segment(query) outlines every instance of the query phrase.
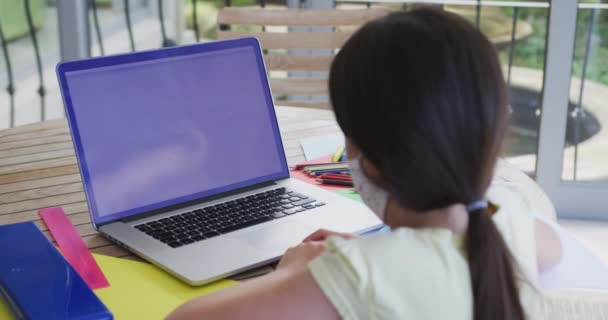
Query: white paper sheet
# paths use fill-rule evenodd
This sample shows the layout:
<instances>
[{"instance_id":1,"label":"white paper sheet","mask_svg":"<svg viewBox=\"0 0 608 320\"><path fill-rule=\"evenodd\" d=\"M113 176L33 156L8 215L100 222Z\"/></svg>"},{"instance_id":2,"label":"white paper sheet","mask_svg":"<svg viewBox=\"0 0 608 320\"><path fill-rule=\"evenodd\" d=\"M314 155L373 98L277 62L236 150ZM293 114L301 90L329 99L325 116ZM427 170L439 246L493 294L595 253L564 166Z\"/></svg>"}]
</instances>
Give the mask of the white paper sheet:
<instances>
[{"instance_id":1,"label":"white paper sheet","mask_svg":"<svg viewBox=\"0 0 608 320\"><path fill-rule=\"evenodd\" d=\"M539 279L541 287L545 289L585 289L608 290L608 267L596 256L568 231L562 228L554 222L541 217L537 217L549 225L558 232L562 243L563 253L562 259L559 265L548 271L541 274Z\"/></svg>"},{"instance_id":2,"label":"white paper sheet","mask_svg":"<svg viewBox=\"0 0 608 320\"><path fill-rule=\"evenodd\" d=\"M344 145L344 135L329 135L327 136L323 136L304 139L300 141L301 146L304 152L305 157L307 160L311 160L315 159L335 153L339 146Z\"/></svg>"}]
</instances>

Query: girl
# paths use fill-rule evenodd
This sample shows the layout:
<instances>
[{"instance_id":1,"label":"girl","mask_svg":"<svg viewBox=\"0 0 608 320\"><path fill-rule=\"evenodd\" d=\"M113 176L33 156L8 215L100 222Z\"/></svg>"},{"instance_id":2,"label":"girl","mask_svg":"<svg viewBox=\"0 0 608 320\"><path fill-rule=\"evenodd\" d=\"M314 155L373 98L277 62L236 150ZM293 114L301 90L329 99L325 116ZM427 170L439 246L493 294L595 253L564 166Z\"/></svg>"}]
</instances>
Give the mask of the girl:
<instances>
[{"instance_id":1,"label":"girl","mask_svg":"<svg viewBox=\"0 0 608 320\"><path fill-rule=\"evenodd\" d=\"M496 187L487 192L508 125L509 105L507 90L494 46L474 27L457 15L428 8L392 14L363 26L343 47L332 64L329 83L331 101L339 124L347 139L347 149L356 188L369 208L394 230L390 233L362 238L322 231L313 234L302 244L287 251L274 273L187 303L170 315L170 319L497 319L542 319L542 298L534 283L539 267L548 268L559 260L559 240L543 225L534 222L530 208L521 196L506 187ZM544 249L538 259L535 243Z\"/></svg>"}]
</instances>

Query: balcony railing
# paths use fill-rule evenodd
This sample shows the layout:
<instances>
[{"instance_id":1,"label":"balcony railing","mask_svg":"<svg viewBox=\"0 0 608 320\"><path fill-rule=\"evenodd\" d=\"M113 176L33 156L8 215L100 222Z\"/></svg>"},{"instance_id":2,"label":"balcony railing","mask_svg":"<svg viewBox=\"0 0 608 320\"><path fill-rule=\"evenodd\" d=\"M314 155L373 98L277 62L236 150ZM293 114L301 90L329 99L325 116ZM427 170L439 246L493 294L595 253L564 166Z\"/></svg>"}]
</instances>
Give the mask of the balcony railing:
<instances>
[{"instance_id":1,"label":"balcony railing","mask_svg":"<svg viewBox=\"0 0 608 320\"><path fill-rule=\"evenodd\" d=\"M472 22L483 30L489 22L484 13L492 9L509 9L507 32L496 41L504 63L506 80L513 90L513 96L515 130L519 140L527 139L527 147L515 146L523 150L515 152L523 154L536 152L543 82L542 71L528 71L516 66L516 53L519 47L527 46L525 31L530 28L524 18L530 10L543 10L547 22L550 1L492 1L470 0L384 0L378 1L358 0L287 0L280 2L265 0L241 0L237 3L232 0L222 0L222 6L240 5L297 7L304 8L329 7L344 8L360 6L390 6L397 9L422 4L432 5L448 10L467 13ZM18 49L15 42L8 41L3 26L3 17L0 12L0 38L2 51L0 75L0 83L4 86L5 95L0 94L0 127L11 127L29 122L62 116L58 90L54 76L50 71L59 59L45 59L33 18L32 0L24 0L22 10L27 27L32 59L30 64L16 66L15 59L24 52L22 39ZM201 31L201 8L217 2L192 0L170 1L145 1L145 6L134 11L134 3L142 1L114 0L112 5L121 8L112 10L114 16L119 16L124 23L122 30L127 35L121 45L127 49L117 51L142 50L138 45L137 25L143 23L141 9L152 13L144 15L148 27L155 24L159 31L159 38L152 47L170 46L191 42L206 41L206 37ZM572 101L566 142L574 147L574 169L572 175L576 180L579 144L593 134L584 127L591 116L585 106L585 95L588 84L589 63L594 47L593 35L596 31L598 17L602 11L608 9L608 4L597 4L585 3L579 5L579 15L589 20L584 29L576 33L586 39L582 54L576 57L581 63L580 80L576 84L578 96ZM87 52L82 56L103 55L115 52L116 40L109 37L111 33L104 29L104 14L97 0L87 0L84 13L88 30L83 31L73 42L86 41ZM176 36L184 26L183 20L176 18L184 14L180 10L189 5L192 15L192 31L187 31L188 37L182 39ZM19 103L17 96L20 92L22 96L36 96L37 100L25 105ZM33 104L37 105L37 116L21 116L22 112L34 112ZM540 66L544 66L544 48L537 54ZM546 33L546 23L533 32ZM51 94L55 98L51 104L46 102ZM175 28L174 32L168 32L168 26ZM67 19L58 19L60 25ZM520 106L528 103L527 110ZM218 26L223 30L231 26ZM529 81L535 77L535 84ZM171 14L166 13L172 7ZM57 30L67 30L61 27Z\"/></svg>"}]
</instances>

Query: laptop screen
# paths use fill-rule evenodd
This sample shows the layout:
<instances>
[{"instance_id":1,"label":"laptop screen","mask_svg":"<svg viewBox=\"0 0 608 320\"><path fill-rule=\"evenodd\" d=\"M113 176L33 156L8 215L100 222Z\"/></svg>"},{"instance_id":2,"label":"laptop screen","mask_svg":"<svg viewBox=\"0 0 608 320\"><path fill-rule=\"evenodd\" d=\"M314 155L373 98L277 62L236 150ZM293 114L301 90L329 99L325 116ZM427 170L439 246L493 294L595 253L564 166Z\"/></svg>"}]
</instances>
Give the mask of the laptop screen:
<instances>
[{"instance_id":1,"label":"laptop screen","mask_svg":"<svg viewBox=\"0 0 608 320\"><path fill-rule=\"evenodd\" d=\"M97 224L269 181L288 177L288 171L261 55L257 41L250 39L243 39L65 63L58 68L63 94L82 173L85 188L93 220Z\"/></svg>"}]
</instances>

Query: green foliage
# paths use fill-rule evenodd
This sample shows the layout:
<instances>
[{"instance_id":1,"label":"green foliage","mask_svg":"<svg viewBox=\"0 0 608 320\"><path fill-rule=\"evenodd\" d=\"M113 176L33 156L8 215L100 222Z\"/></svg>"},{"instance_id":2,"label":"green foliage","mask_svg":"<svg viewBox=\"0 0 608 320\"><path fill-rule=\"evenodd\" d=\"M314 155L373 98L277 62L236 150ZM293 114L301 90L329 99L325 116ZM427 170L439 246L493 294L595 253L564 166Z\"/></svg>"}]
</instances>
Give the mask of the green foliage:
<instances>
[{"instance_id":1,"label":"green foliage","mask_svg":"<svg viewBox=\"0 0 608 320\"><path fill-rule=\"evenodd\" d=\"M587 70L587 78L601 83L608 84L608 21L604 18L607 16L605 11L597 11L597 13L591 39L591 45ZM589 9L584 11L579 11L576 36L573 71L576 76L580 77L582 73L585 52L589 34L589 26L591 14Z\"/></svg>"},{"instance_id":2,"label":"green foliage","mask_svg":"<svg viewBox=\"0 0 608 320\"><path fill-rule=\"evenodd\" d=\"M534 9L520 8L518 16L520 20L524 20L531 24L534 31L527 39L516 44L514 52L514 65L531 68L539 69L543 69L545 56L548 9ZM589 57L587 71L587 79L605 84L608 84L608 12L605 10L598 10L593 31L591 49L589 53ZM591 10L579 10L577 22L576 41L574 53L573 75L577 77L581 77L585 55L586 43L588 38ZM504 8L503 12L511 17L514 13L514 8ZM508 53L508 48L501 53L502 58L505 59Z\"/></svg>"},{"instance_id":3,"label":"green foliage","mask_svg":"<svg viewBox=\"0 0 608 320\"><path fill-rule=\"evenodd\" d=\"M111 8L112 6L112 1L114 0L95 0L97 7L102 8Z\"/></svg>"},{"instance_id":4,"label":"green foliage","mask_svg":"<svg viewBox=\"0 0 608 320\"><path fill-rule=\"evenodd\" d=\"M514 65L538 69L543 69L544 65L546 44L546 16L540 16L543 18L528 16L526 19L531 25L533 29L533 33L523 41L516 43L514 50L513 59ZM503 51L508 51L508 49Z\"/></svg>"},{"instance_id":5,"label":"green foliage","mask_svg":"<svg viewBox=\"0 0 608 320\"><path fill-rule=\"evenodd\" d=\"M23 1L24 0L0 0L0 19L5 36L10 41L28 34L29 30L27 23ZM34 27L38 29L43 25L44 19L45 2L42 0L32 0L30 5Z\"/></svg>"}]
</instances>

